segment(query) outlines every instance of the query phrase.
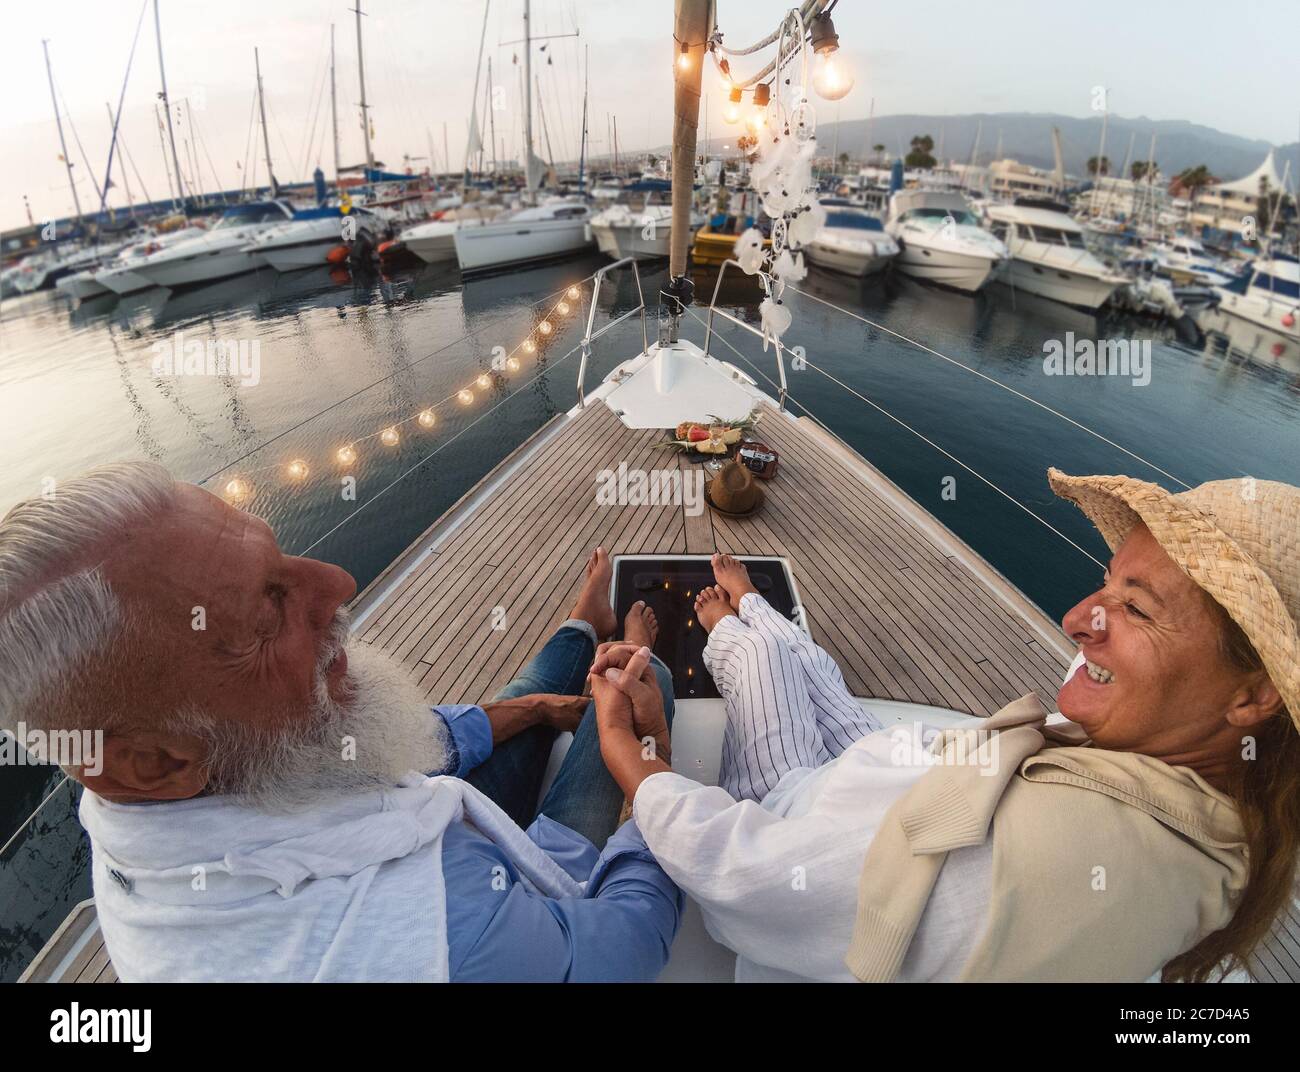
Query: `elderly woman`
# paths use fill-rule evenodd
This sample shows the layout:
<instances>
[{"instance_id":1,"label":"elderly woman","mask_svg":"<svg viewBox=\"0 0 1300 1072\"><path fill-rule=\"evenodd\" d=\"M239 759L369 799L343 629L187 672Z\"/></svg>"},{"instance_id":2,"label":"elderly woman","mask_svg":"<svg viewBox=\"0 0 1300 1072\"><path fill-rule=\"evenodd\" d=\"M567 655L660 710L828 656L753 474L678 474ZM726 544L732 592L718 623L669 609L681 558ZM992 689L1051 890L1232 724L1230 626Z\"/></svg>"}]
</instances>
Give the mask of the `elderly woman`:
<instances>
[{"instance_id":1,"label":"elderly woman","mask_svg":"<svg viewBox=\"0 0 1300 1072\"><path fill-rule=\"evenodd\" d=\"M1056 699L1066 723L1050 725L1036 696L1022 698L972 729L930 731L923 747L909 747L860 710L829 657L765 604L735 560L714 556L719 588L702 595L696 612L711 634L705 658L729 708L720 787L706 787L677 775L638 738L667 735L644 649L605 647L591 673L605 763L633 803L637 823L664 869L699 902L712 935L738 953L737 980L1143 980L1161 972L1166 979L1203 980L1244 963L1292 891L1300 836L1300 554L1300 489L1274 482L1216 481L1178 495L1122 476L1071 477L1051 470L1050 485L1092 519L1114 553L1101 588L1068 611L1063 624L1082 657Z\"/></svg>"}]
</instances>

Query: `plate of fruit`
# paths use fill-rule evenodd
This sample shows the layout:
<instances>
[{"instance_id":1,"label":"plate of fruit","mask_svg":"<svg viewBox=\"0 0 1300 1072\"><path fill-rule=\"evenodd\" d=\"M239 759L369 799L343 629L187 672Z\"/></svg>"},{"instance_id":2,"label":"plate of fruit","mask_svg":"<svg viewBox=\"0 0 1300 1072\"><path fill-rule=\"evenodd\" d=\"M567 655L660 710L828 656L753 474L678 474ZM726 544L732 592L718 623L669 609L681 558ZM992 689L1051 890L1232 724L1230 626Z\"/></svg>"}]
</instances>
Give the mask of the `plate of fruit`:
<instances>
[{"instance_id":1,"label":"plate of fruit","mask_svg":"<svg viewBox=\"0 0 1300 1072\"><path fill-rule=\"evenodd\" d=\"M743 439L758 424L759 412L755 410L743 418L736 420L726 420L710 414L707 422L683 421L670 433L665 445L680 452L696 456L725 455L733 452Z\"/></svg>"}]
</instances>

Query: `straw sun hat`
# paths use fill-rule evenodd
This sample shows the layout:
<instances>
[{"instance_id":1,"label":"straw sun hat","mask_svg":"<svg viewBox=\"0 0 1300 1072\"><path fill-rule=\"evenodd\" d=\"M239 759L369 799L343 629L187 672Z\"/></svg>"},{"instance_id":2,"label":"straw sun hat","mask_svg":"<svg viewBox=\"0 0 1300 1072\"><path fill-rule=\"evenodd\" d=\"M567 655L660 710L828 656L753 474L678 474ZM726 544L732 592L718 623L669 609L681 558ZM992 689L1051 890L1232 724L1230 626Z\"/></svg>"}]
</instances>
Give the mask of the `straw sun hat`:
<instances>
[{"instance_id":1,"label":"straw sun hat","mask_svg":"<svg viewBox=\"0 0 1300 1072\"><path fill-rule=\"evenodd\" d=\"M1247 635L1282 697L1295 725L1300 726L1300 489L1284 483L1247 478L1212 481L1176 495L1157 485L1124 476L1070 476L1051 468L1047 474L1054 493L1080 506L1114 552L1140 520L1175 563L1223 608Z\"/></svg>"}]
</instances>

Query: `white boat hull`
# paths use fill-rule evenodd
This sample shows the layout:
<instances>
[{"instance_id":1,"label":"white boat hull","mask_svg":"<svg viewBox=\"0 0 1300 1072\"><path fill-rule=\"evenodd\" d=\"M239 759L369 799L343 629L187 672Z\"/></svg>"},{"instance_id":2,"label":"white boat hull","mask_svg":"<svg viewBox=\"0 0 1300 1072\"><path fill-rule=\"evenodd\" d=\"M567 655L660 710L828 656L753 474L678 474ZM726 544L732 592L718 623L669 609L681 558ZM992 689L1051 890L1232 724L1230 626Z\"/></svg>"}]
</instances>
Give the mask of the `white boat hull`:
<instances>
[{"instance_id":1,"label":"white boat hull","mask_svg":"<svg viewBox=\"0 0 1300 1072\"><path fill-rule=\"evenodd\" d=\"M336 235L331 238L305 242L297 245L262 248L261 255L270 266L278 271L291 271L325 265L330 252L342 243Z\"/></svg>"},{"instance_id":2,"label":"white boat hull","mask_svg":"<svg viewBox=\"0 0 1300 1072\"><path fill-rule=\"evenodd\" d=\"M156 286L174 287L204 283L239 275L267 264L265 255L251 253L239 248L211 252L207 251L182 258L141 266L137 272Z\"/></svg>"},{"instance_id":3,"label":"white boat hull","mask_svg":"<svg viewBox=\"0 0 1300 1072\"><path fill-rule=\"evenodd\" d=\"M896 254L876 254L865 251L852 251L815 241L805 246L805 255L808 261L817 267L857 277L863 277L884 270Z\"/></svg>"},{"instance_id":4,"label":"white boat hull","mask_svg":"<svg viewBox=\"0 0 1300 1072\"><path fill-rule=\"evenodd\" d=\"M96 272L87 271L64 277L54 284L59 292L79 301L83 301L109 292L109 289L98 281Z\"/></svg>"},{"instance_id":5,"label":"white boat hull","mask_svg":"<svg viewBox=\"0 0 1300 1072\"><path fill-rule=\"evenodd\" d=\"M900 271L912 277L971 293L978 292L993 278L1003 261L977 254L926 248L914 242L904 241L896 263Z\"/></svg>"},{"instance_id":6,"label":"white boat hull","mask_svg":"<svg viewBox=\"0 0 1300 1072\"><path fill-rule=\"evenodd\" d=\"M455 231L454 240L456 255L462 272L480 271L543 260L578 252L593 245L588 220L583 217L575 219L493 222L478 226L463 224Z\"/></svg>"},{"instance_id":7,"label":"white boat hull","mask_svg":"<svg viewBox=\"0 0 1300 1072\"><path fill-rule=\"evenodd\" d=\"M1275 333L1293 342L1300 341L1300 305L1295 300L1283 297L1269 298L1258 295L1253 289L1244 295L1219 288L1218 293L1220 297L1218 308L1221 312L1253 326ZM1293 318L1289 328L1281 321L1287 314Z\"/></svg>"},{"instance_id":8,"label":"white boat hull","mask_svg":"<svg viewBox=\"0 0 1300 1072\"><path fill-rule=\"evenodd\" d=\"M669 220L656 221L652 228L636 222L621 224L601 223L593 222L591 226L592 233L601 252L615 260L630 256L645 258L666 258L670 256L670 241L671 229Z\"/></svg>"},{"instance_id":9,"label":"white boat hull","mask_svg":"<svg viewBox=\"0 0 1300 1072\"><path fill-rule=\"evenodd\" d=\"M1070 270L1069 268L1014 257L1003 281L1015 289L1083 309L1095 310L1101 307L1119 287L1120 281Z\"/></svg>"},{"instance_id":10,"label":"white boat hull","mask_svg":"<svg viewBox=\"0 0 1300 1072\"><path fill-rule=\"evenodd\" d=\"M428 234L415 238L403 239L406 248L426 263L440 263L457 259L455 236L458 228L450 224L443 233Z\"/></svg>"},{"instance_id":11,"label":"white boat hull","mask_svg":"<svg viewBox=\"0 0 1300 1072\"><path fill-rule=\"evenodd\" d=\"M109 290L119 295L124 295L151 288L154 284L139 272L127 267L117 267L101 270L96 276L96 281Z\"/></svg>"}]
</instances>

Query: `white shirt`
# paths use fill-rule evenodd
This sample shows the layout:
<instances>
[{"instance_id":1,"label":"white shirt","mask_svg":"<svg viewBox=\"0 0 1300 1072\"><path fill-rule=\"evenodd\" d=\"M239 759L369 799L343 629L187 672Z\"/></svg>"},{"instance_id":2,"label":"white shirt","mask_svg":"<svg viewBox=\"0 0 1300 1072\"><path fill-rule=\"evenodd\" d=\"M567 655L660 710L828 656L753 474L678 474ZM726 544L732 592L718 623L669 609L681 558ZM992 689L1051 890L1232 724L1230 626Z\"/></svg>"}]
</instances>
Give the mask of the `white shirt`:
<instances>
[{"instance_id":1,"label":"white shirt","mask_svg":"<svg viewBox=\"0 0 1300 1072\"><path fill-rule=\"evenodd\" d=\"M890 807L937 761L922 749L901 744L912 735L898 727L867 734L836 758L818 768L800 768L786 773L761 803L734 800L726 791L666 772L645 779L635 796L634 815L648 845L668 875L699 903L709 934L737 953L736 981L855 981L842 960L850 943L856 911L858 881L870 843ZM900 973L899 981L949 981L957 978L987 921L991 883L992 846L990 842L949 852Z\"/></svg>"}]
</instances>

